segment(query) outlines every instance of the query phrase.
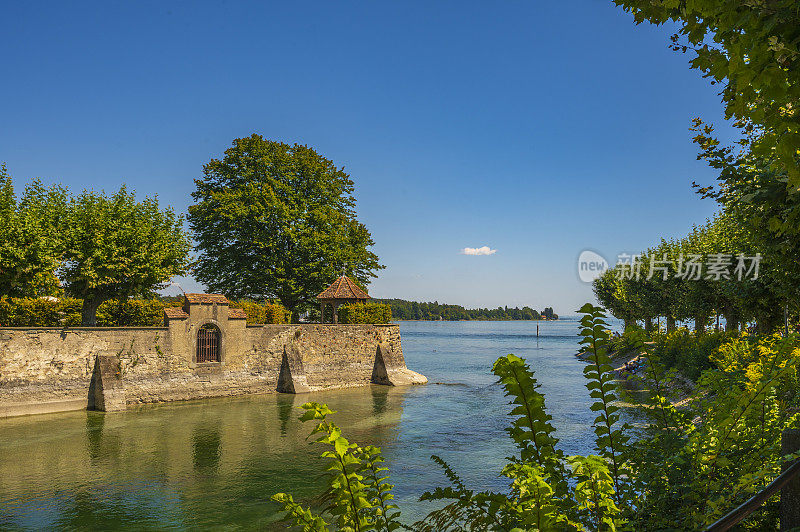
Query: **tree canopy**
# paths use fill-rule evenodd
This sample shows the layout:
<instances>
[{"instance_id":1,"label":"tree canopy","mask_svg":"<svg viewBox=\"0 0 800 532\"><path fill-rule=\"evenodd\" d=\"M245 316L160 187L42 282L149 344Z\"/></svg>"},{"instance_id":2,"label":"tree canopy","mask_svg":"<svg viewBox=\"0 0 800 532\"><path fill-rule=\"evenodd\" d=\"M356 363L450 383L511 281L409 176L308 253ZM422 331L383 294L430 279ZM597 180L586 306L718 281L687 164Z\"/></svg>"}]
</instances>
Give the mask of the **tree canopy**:
<instances>
[{"instance_id":1,"label":"tree canopy","mask_svg":"<svg viewBox=\"0 0 800 532\"><path fill-rule=\"evenodd\" d=\"M58 291L59 285L54 273L60 263L64 251L63 224L67 203L67 191L61 186L46 187L37 179L27 185L21 197L17 201L11 177L3 163L0 167L0 241L0 294L15 297L33 297L55 295Z\"/></svg>"},{"instance_id":2,"label":"tree canopy","mask_svg":"<svg viewBox=\"0 0 800 532\"><path fill-rule=\"evenodd\" d=\"M140 202L124 186L112 196L92 191L84 191L70 201L66 221L64 260L59 273L67 293L83 299L82 325L95 325L97 307L109 299L120 299L135 295L144 295L168 281L174 276L183 274L188 264L190 242L183 229L182 219L169 208L161 210L156 198L146 198Z\"/></svg>"},{"instance_id":3,"label":"tree canopy","mask_svg":"<svg viewBox=\"0 0 800 532\"><path fill-rule=\"evenodd\" d=\"M183 229L183 220L170 209L161 210L156 198L146 198L140 202L124 186L112 196L87 190L74 197L66 188L58 185L46 187L38 179L29 183L19 198L15 195L11 176L4 165L0 165L0 251L0 296L23 297L60 296L65 294L83 299L81 321L83 325L95 325L97 309L104 301L147 295L174 276L185 272L191 247L188 236Z\"/></svg>"},{"instance_id":4,"label":"tree canopy","mask_svg":"<svg viewBox=\"0 0 800 532\"><path fill-rule=\"evenodd\" d=\"M741 144L758 156L768 160L773 170L788 177L784 183L796 192L800 187L800 13L796 0L697 0L689 2L670 0L655 2L651 0L614 0L615 4L632 13L637 24L646 21L656 24L674 22L680 26L679 32L672 37L673 50L694 54L689 65L723 87L721 94L727 118L732 119L741 127L744 134Z\"/></svg>"},{"instance_id":5,"label":"tree canopy","mask_svg":"<svg viewBox=\"0 0 800 532\"><path fill-rule=\"evenodd\" d=\"M355 211L354 185L348 174L313 149L299 144L291 145L266 139L253 133L250 137L236 139L221 159L213 159L204 166L203 177L195 180L194 204L189 207L189 221L197 242L198 258L194 276L213 290L238 298L275 297L295 315L314 301L314 297L344 272L365 286L382 266L370 248L374 243L368 230L357 218Z\"/></svg>"}]
</instances>

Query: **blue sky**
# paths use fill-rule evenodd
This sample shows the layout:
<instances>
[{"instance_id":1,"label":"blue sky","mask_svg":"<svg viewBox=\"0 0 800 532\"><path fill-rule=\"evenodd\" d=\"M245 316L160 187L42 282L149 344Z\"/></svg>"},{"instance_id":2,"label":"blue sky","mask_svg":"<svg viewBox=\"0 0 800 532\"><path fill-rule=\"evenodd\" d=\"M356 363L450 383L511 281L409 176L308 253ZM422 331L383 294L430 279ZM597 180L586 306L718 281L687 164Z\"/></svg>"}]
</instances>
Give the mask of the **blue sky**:
<instances>
[{"instance_id":1,"label":"blue sky","mask_svg":"<svg viewBox=\"0 0 800 532\"><path fill-rule=\"evenodd\" d=\"M576 1L547 3L387 2L254 2L4 3L0 10L0 161L6 162L19 187L33 177L81 188L115 190L124 182L141 196L158 194L161 201L184 213L203 163L222 154L234 138L256 133L279 141L306 143L348 170L355 183L359 217L370 229L385 268L369 289L373 296L456 303L468 306L528 305L568 314L593 297L589 286L578 281L575 262L582 249L593 248L614 263L619 252L636 252L665 236L679 236L715 212L713 202L700 200L691 190L691 181L711 182L715 174L696 159L688 128L692 117L723 121L718 89L686 65L689 57L668 50L670 27L634 26L631 17L608 1ZM462 248L486 246L497 251L489 255L464 255ZM185 279L186 289L199 285Z\"/></svg>"}]
</instances>

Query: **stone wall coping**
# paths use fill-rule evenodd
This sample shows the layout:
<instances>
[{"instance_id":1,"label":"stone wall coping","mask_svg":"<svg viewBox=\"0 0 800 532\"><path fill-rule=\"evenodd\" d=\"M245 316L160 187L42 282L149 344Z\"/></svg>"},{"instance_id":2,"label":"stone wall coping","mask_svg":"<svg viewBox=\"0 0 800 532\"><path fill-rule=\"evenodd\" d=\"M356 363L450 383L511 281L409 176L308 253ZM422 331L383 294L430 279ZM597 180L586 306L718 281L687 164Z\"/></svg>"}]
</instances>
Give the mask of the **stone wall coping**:
<instances>
[{"instance_id":1,"label":"stone wall coping","mask_svg":"<svg viewBox=\"0 0 800 532\"><path fill-rule=\"evenodd\" d=\"M8 330L11 331L24 331L28 330L33 331L62 331L66 332L77 331L119 331L142 330L154 331L157 330L169 331L169 327L157 326L138 326L116 327L4 327L0 326L0 331Z\"/></svg>"},{"instance_id":2,"label":"stone wall coping","mask_svg":"<svg viewBox=\"0 0 800 532\"><path fill-rule=\"evenodd\" d=\"M400 325L396 323L378 324L361 323L357 324L346 324L340 323L336 324L328 323L298 323L293 324L247 324L246 328L260 328L277 326L278 327L308 327L313 326L336 327L356 327L360 326L383 327L395 327Z\"/></svg>"}]
</instances>

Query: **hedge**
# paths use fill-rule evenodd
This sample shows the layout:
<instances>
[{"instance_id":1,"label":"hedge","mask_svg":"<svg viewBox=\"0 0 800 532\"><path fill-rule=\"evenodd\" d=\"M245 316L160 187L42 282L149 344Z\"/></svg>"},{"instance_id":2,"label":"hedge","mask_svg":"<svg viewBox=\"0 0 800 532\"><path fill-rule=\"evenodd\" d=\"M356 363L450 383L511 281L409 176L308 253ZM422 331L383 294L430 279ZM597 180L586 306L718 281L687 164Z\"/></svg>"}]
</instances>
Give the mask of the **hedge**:
<instances>
[{"instance_id":1,"label":"hedge","mask_svg":"<svg viewBox=\"0 0 800 532\"><path fill-rule=\"evenodd\" d=\"M240 301L230 301L230 308L240 308L244 309L247 315L247 324L273 324L290 323L291 314L284 306L279 303L273 303L269 302L261 303L249 300L244 300Z\"/></svg>"},{"instance_id":2,"label":"hedge","mask_svg":"<svg viewBox=\"0 0 800 532\"><path fill-rule=\"evenodd\" d=\"M0 301L0 326L60 326L64 318L66 309L72 310L70 303L77 300L58 300L14 298L2 297ZM80 317L80 304L78 300L78 314Z\"/></svg>"},{"instance_id":3,"label":"hedge","mask_svg":"<svg viewBox=\"0 0 800 532\"><path fill-rule=\"evenodd\" d=\"M67 298L53 300L44 298L15 298L1 297L0 302L0 326L25 327L68 327L81 325L82 300ZM97 313L97 326L161 326L164 322L163 309L173 305L165 301L155 300L126 300L121 302L117 300L107 301L100 306Z\"/></svg>"},{"instance_id":4,"label":"hedge","mask_svg":"<svg viewBox=\"0 0 800 532\"><path fill-rule=\"evenodd\" d=\"M338 310L338 319L339 323L354 324L382 324L391 322L391 309L389 305L380 303L354 303L341 306Z\"/></svg>"},{"instance_id":5,"label":"hedge","mask_svg":"<svg viewBox=\"0 0 800 532\"><path fill-rule=\"evenodd\" d=\"M82 300L69 298L53 300L44 298L16 298L0 297L0 326L11 327L73 327L81 325ZM178 306L178 303L158 299L144 300L129 299L124 301L114 300L107 301L100 306L97 313L97 326L113 327L132 326L162 326L164 322L164 308ZM247 322L253 324L278 323L288 323L291 315L282 305L274 303L259 303L251 301L230 302L231 308L244 308L247 315Z\"/></svg>"}]
</instances>

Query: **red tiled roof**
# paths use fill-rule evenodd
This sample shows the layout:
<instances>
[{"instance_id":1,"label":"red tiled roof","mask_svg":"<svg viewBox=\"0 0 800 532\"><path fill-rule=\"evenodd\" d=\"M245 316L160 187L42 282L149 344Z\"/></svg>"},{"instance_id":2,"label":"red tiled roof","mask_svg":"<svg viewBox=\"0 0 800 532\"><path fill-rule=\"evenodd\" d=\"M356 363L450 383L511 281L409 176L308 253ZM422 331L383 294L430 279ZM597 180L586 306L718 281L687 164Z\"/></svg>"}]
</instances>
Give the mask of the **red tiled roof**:
<instances>
[{"instance_id":1,"label":"red tiled roof","mask_svg":"<svg viewBox=\"0 0 800 532\"><path fill-rule=\"evenodd\" d=\"M229 308L228 315L229 319L246 319L247 315L244 309L238 308Z\"/></svg>"},{"instance_id":2,"label":"red tiled roof","mask_svg":"<svg viewBox=\"0 0 800 532\"><path fill-rule=\"evenodd\" d=\"M186 299L189 303L200 304L211 304L215 303L228 305L228 300L224 295L218 294L208 294L188 293L184 295Z\"/></svg>"},{"instance_id":3,"label":"red tiled roof","mask_svg":"<svg viewBox=\"0 0 800 532\"><path fill-rule=\"evenodd\" d=\"M346 276L342 276L332 283L331 286L317 296L318 299L370 299L370 297L367 293L357 286L353 280Z\"/></svg>"},{"instance_id":4,"label":"red tiled roof","mask_svg":"<svg viewBox=\"0 0 800 532\"><path fill-rule=\"evenodd\" d=\"M164 311L165 317L169 319L184 319L190 316L180 308L165 308Z\"/></svg>"}]
</instances>

